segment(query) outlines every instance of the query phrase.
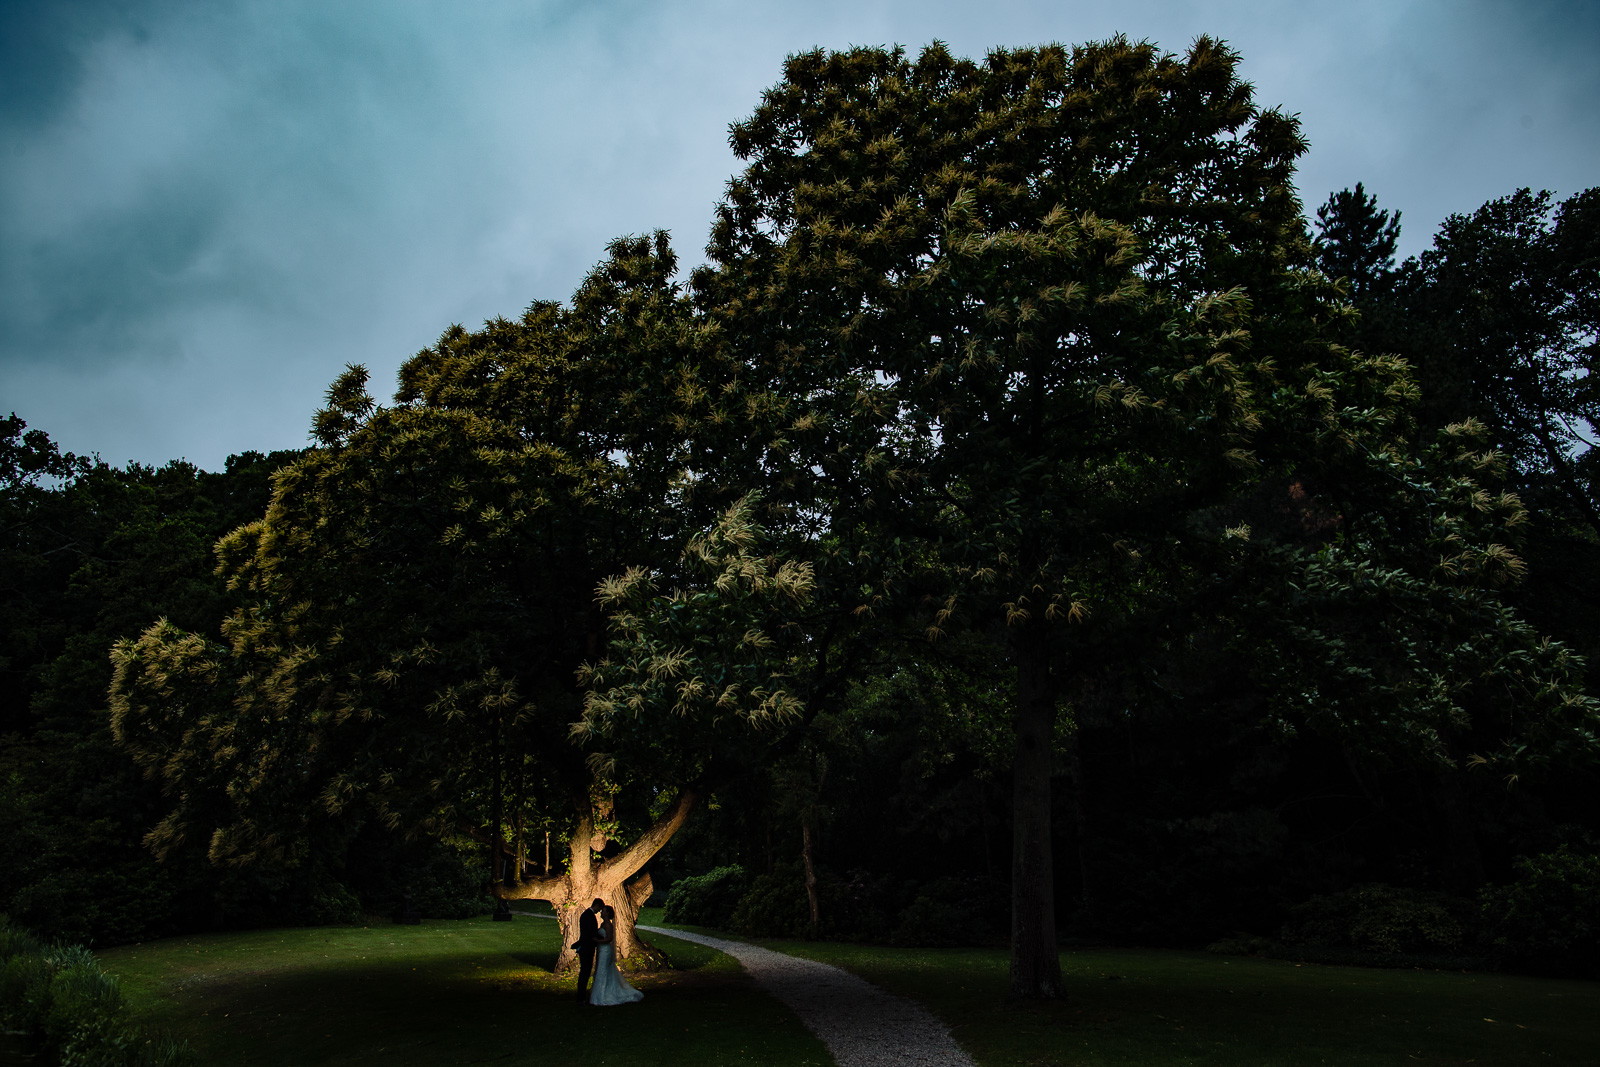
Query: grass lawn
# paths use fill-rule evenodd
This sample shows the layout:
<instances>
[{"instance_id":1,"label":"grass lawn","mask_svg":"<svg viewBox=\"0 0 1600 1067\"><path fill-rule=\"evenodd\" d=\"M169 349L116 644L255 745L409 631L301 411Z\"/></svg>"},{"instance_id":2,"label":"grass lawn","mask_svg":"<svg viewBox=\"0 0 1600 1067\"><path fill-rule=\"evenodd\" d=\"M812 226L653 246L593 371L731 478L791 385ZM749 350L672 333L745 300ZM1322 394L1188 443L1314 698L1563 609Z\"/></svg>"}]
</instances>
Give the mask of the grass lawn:
<instances>
[{"instance_id":1,"label":"grass lawn","mask_svg":"<svg viewBox=\"0 0 1600 1067\"><path fill-rule=\"evenodd\" d=\"M572 1004L571 985L549 975L558 945L554 922L521 915L512 924L478 920L397 926L311 928L177 938L102 952L105 969L119 976L131 1006L153 1025L190 1041L202 1062L291 1067L331 1064L438 1065L492 1063L643 1065L822 1065L831 1063L821 1046L784 1007L760 992L729 957L687 942L655 940L672 955L676 970L632 980L648 993L642 1004L612 1010L582 1009ZM1008 1002L1005 951L896 949L821 943L763 941L768 947L839 965L933 1009L983 1067L1103 1064L1176 1065L1600 1064L1600 984L1503 976L1316 966L1168 951L1106 950L1063 953L1069 996L1058 1004ZM661 926L659 911L648 908L640 921Z\"/></svg>"},{"instance_id":2,"label":"grass lawn","mask_svg":"<svg viewBox=\"0 0 1600 1067\"><path fill-rule=\"evenodd\" d=\"M1471 973L1384 970L1222 957L1196 952L1115 949L1068 951L1061 955L1068 997L1057 1004L1010 1003L1006 998L1008 959L1002 950L887 949L827 943L761 941L767 947L837 965L930 1007L983 1067L1101 1064L1158 1065L1442 1065L1600 1065L1600 983Z\"/></svg>"},{"instance_id":3,"label":"grass lawn","mask_svg":"<svg viewBox=\"0 0 1600 1067\"><path fill-rule=\"evenodd\" d=\"M759 991L730 957L683 941L670 944L677 970L629 980L647 993L644 1002L615 1009L581 1008L574 1003L572 978L560 983L549 974L559 946L557 925L549 920L521 915L509 924L480 919L409 926L329 927L181 937L100 952L103 967L119 978L131 1008L152 1026L189 1041L201 1064L307 1067L324 1064L440 1065L514 1063L594 1065L830 1065L824 1048L785 1007Z\"/></svg>"}]
</instances>

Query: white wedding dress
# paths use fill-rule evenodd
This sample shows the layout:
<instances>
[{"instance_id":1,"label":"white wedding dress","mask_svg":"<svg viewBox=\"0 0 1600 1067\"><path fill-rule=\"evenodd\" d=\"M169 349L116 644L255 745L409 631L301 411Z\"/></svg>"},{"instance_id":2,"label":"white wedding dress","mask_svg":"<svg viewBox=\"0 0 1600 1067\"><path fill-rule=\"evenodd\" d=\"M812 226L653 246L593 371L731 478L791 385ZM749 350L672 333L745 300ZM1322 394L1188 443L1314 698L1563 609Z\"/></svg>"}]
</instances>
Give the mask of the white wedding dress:
<instances>
[{"instance_id":1,"label":"white wedding dress","mask_svg":"<svg viewBox=\"0 0 1600 1067\"><path fill-rule=\"evenodd\" d=\"M644 994L627 983L615 965L614 948L610 942L602 942L597 949L595 964L595 973L588 1003L597 1006L612 1006L643 1000Z\"/></svg>"}]
</instances>

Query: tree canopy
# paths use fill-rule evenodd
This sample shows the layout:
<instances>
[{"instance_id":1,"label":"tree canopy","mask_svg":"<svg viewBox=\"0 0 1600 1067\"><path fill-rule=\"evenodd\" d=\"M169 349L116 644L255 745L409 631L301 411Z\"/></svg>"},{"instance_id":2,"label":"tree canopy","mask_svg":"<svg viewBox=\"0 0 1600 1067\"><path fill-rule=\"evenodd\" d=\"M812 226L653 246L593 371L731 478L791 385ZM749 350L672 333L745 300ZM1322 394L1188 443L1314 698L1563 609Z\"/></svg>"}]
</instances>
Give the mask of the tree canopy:
<instances>
[{"instance_id":1,"label":"tree canopy","mask_svg":"<svg viewBox=\"0 0 1600 1067\"><path fill-rule=\"evenodd\" d=\"M167 856L202 849L214 864L299 866L352 849L364 832L479 839L494 856L494 895L552 900L575 931L576 905L602 894L622 912L619 953L650 955L631 923L653 886L648 864L713 796L749 796L770 820L798 826L809 932L822 931L819 846L833 803L867 805L870 753L962 769L990 876L989 827L1010 838L1012 990L1023 997L1059 995L1057 844L1073 842L1085 915L1114 867L1088 855L1106 825L1107 722L1132 730L1144 714L1197 751L1298 752L1312 737L1350 761L1353 776L1406 763L1443 811L1466 811L1461 769L1492 767L1509 782L1594 758L1596 713L1577 656L1531 627L1505 599L1527 572L1523 492L1547 475L1579 510L1594 503L1575 444L1592 420L1593 255L1588 194L1560 207L1526 192L1447 223L1432 253L1393 271L1397 222L1361 187L1333 196L1310 234L1291 181L1305 145L1296 118L1257 105L1231 48L1204 37L1179 56L1124 39L955 57L943 46L797 54L730 140L744 164L719 206L705 265L683 282L665 234L617 240L567 304L539 303L473 333L455 326L404 365L393 401L376 401L360 366L338 376L312 426L316 444L277 468L266 508L217 542L221 632L176 611L115 644L110 727L167 798L148 844ZM9 471L18 494L77 468L15 425ZM536 871L518 846L531 807L567 856ZM1380 345L1381 305L1413 325L1404 345ZM896 811L935 807L915 781L901 784ZM1277 815L1245 814L1229 826L1280 827ZM1463 817L1449 817L1442 838L1467 840Z\"/></svg>"},{"instance_id":2,"label":"tree canopy","mask_svg":"<svg viewBox=\"0 0 1600 1067\"><path fill-rule=\"evenodd\" d=\"M896 49L798 55L730 142L749 165L730 185L712 234L711 265L694 276L695 297L770 412L765 468L809 505L827 484L828 529L871 529L871 542L918 545L898 562L899 590L926 605L928 636L972 626L998 636L1017 672L1013 821L1013 991L1051 996L1057 989L1050 815L1051 750L1058 704L1098 674L1102 658L1174 626L1203 599L1215 613L1248 573L1289 575L1262 563L1274 540L1252 542L1249 516L1264 505L1288 510L1297 491L1369 495L1404 466L1415 389L1401 360L1339 345L1340 295L1316 272L1290 179L1304 144L1293 118L1255 106L1230 49L1203 37L1181 58L1121 38L1076 48L997 50L980 63L955 59L937 44L912 61ZM1302 543L1289 572L1319 565L1370 566L1376 543ZM1515 561L1481 522L1470 539L1453 532L1472 574ZM1413 477L1415 507L1461 506ZM884 588L864 588L858 611L888 610ZM1514 519L1509 497L1494 514Z\"/></svg>"}]
</instances>

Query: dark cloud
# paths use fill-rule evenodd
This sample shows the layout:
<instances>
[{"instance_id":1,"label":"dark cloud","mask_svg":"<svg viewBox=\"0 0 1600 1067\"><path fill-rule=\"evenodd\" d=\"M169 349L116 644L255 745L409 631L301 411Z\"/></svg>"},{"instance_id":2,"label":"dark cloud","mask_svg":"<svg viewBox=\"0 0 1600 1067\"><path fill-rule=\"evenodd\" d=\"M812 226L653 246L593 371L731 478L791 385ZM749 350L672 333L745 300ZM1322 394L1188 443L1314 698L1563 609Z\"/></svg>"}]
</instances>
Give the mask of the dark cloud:
<instances>
[{"instance_id":1,"label":"dark cloud","mask_svg":"<svg viewBox=\"0 0 1600 1067\"><path fill-rule=\"evenodd\" d=\"M0 121L9 127L34 127L50 122L70 101L77 85L87 76L87 53L94 42L111 32L141 37L146 16L160 16L165 5L157 3L129 3L118 0L82 0L78 2L41 3L36 0L0 0Z\"/></svg>"},{"instance_id":2,"label":"dark cloud","mask_svg":"<svg viewBox=\"0 0 1600 1067\"><path fill-rule=\"evenodd\" d=\"M1600 96L1600 6L1592 3L1354 0L1338 6L1136 0L1119 3L838 2L616 2L346 3L294 0L0 4L0 404L80 450L151 462L181 455L214 466L230 451L298 445L324 387L345 361L367 362L379 382L453 320L471 324L569 293L612 236L667 227L687 262L697 259L714 202L733 166L725 128L750 111L789 53L816 46L944 41L966 55L1005 45L1096 39L1121 31L1179 52L1200 32L1226 38L1241 51L1261 100L1300 114L1314 146L1300 170L1307 206L1358 180L1405 214L1404 248L1417 251L1443 216L1528 184L1567 194L1596 183L1600 131L1592 101Z\"/></svg>"}]
</instances>

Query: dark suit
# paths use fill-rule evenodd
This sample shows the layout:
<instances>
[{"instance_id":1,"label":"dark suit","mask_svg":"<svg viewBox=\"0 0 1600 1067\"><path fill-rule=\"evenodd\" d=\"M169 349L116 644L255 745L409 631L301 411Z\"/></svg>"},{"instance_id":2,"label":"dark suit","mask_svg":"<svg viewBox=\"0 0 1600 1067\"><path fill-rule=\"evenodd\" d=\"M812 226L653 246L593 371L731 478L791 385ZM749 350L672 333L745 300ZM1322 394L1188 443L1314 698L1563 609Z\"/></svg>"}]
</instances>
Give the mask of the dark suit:
<instances>
[{"instance_id":1,"label":"dark suit","mask_svg":"<svg viewBox=\"0 0 1600 1067\"><path fill-rule=\"evenodd\" d=\"M578 953L580 965L577 989L577 998L580 1003L588 1003L588 986L592 975L597 946L598 921L594 912L587 909L581 913L579 920L579 940L573 947Z\"/></svg>"}]
</instances>

